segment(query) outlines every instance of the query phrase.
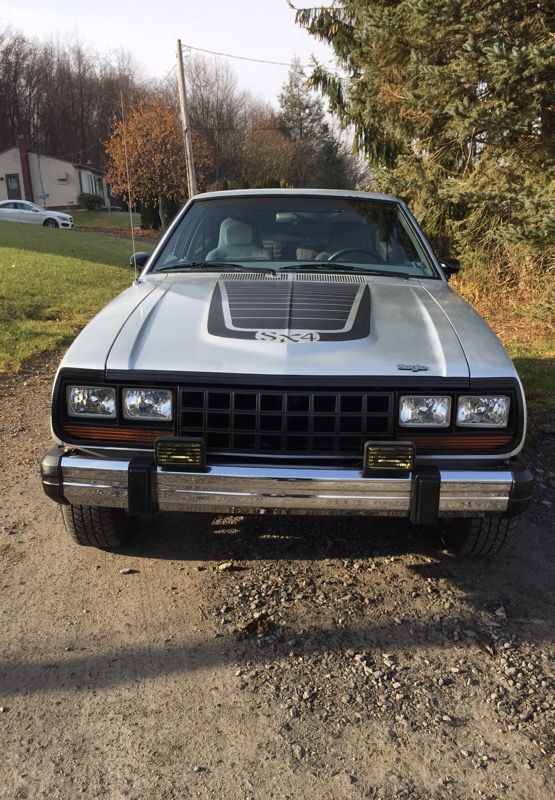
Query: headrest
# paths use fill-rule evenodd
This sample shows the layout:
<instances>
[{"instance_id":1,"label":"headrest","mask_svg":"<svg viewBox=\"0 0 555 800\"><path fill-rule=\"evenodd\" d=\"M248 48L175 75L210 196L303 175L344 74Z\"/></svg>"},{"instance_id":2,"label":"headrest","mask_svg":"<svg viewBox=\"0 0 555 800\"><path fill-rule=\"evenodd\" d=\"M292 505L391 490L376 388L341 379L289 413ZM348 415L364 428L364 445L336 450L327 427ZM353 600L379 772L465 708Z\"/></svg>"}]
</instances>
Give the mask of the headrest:
<instances>
[{"instance_id":1,"label":"headrest","mask_svg":"<svg viewBox=\"0 0 555 800\"><path fill-rule=\"evenodd\" d=\"M219 246L242 245L249 245L253 243L253 231L250 225L231 218L226 218L221 224L219 238Z\"/></svg>"}]
</instances>

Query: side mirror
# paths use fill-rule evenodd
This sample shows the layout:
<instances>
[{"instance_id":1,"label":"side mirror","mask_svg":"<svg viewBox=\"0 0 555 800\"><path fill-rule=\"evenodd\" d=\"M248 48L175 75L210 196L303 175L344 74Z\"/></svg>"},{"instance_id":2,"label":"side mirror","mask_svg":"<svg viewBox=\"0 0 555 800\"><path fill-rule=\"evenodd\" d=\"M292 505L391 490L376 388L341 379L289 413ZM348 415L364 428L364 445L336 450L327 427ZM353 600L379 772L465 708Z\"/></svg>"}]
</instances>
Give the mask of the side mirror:
<instances>
[{"instance_id":1,"label":"side mirror","mask_svg":"<svg viewBox=\"0 0 555 800\"><path fill-rule=\"evenodd\" d=\"M447 259L440 259L439 263L445 276L447 280L453 275L458 273L460 271L461 265L458 259L451 258Z\"/></svg>"},{"instance_id":2,"label":"side mirror","mask_svg":"<svg viewBox=\"0 0 555 800\"><path fill-rule=\"evenodd\" d=\"M142 252L138 252L131 256L129 260L129 265L132 267L140 268L142 269L149 258L151 253Z\"/></svg>"}]
</instances>

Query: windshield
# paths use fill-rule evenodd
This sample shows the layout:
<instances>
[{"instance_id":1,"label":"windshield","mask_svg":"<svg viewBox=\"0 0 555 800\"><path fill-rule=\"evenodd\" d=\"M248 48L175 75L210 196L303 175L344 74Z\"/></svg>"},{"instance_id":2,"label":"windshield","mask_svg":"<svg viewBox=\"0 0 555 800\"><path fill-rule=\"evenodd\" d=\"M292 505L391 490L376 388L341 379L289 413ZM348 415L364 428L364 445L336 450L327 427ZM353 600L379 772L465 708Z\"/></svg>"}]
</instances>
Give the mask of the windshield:
<instances>
[{"instance_id":1,"label":"windshield","mask_svg":"<svg viewBox=\"0 0 555 800\"><path fill-rule=\"evenodd\" d=\"M246 268L258 265L275 269L291 269L338 270L342 267L382 274L395 273L408 277L437 278L436 273L420 242L397 204L389 201L345 197L297 195L270 196L233 196L195 201L172 233L154 262L151 271L170 271L174 269L222 267L227 263Z\"/></svg>"}]
</instances>

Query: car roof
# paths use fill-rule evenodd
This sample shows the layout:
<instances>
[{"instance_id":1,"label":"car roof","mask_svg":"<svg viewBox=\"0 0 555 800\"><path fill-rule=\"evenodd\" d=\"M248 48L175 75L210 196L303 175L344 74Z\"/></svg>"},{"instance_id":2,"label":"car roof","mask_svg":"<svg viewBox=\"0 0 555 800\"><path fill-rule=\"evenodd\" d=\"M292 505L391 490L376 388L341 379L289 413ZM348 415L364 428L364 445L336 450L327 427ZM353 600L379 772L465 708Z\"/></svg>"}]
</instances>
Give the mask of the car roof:
<instances>
[{"instance_id":1,"label":"car roof","mask_svg":"<svg viewBox=\"0 0 555 800\"><path fill-rule=\"evenodd\" d=\"M231 197L282 196L304 196L348 198L364 199L402 203L400 199L390 195L379 193L366 192L354 190L324 189L273 189L246 189L228 190L200 193L194 196L193 200Z\"/></svg>"}]
</instances>

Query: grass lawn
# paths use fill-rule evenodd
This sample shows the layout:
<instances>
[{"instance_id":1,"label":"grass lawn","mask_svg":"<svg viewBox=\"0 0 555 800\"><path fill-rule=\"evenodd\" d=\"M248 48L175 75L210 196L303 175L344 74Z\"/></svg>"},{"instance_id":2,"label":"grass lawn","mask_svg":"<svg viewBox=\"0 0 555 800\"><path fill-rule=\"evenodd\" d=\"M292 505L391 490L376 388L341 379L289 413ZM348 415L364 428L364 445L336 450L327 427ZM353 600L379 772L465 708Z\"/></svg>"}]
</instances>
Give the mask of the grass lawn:
<instances>
[{"instance_id":1,"label":"grass lawn","mask_svg":"<svg viewBox=\"0 0 555 800\"><path fill-rule=\"evenodd\" d=\"M75 226L80 229L85 228L103 228L115 230L120 230L129 232L130 221L129 212L100 210L91 211L79 209L70 212L74 218ZM140 214L133 212L133 218L134 226L140 225Z\"/></svg>"},{"instance_id":2,"label":"grass lawn","mask_svg":"<svg viewBox=\"0 0 555 800\"><path fill-rule=\"evenodd\" d=\"M486 320L504 345L514 362L524 386L532 423L546 415L555 415L555 319L553 315L553 302L555 298L551 286L546 285L545 290L533 297L522 299L507 293L499 296L496 304L484 300L478 295L474 294L466 298ZM455 285L456 290L465 296L464 286Z\"/></svg>"},{"instance_id":3,"label":"grass lawn","mask_svg":"<svg viewBox=\"0 0 555 800\"><path fill-rule=\"evenodd\" d=\"M510 337L504 342L505 346L514 362L523 383L532 420L546 413L555 416L555 342L551 339L544 339L537 337L531 341Z\"/></svg>"},{"instance_id":4,"label":"grass lawn","mask_svg":"<svg viewBox=\"0 0 555 800\"><path fill-rule=\"evenodd\" d=\"M131 248L129 241L105 234L56 230L28 224L1 222L0 227L0 372L17 371L24 360L36 354L54 349L69 342L90 318L113 297L133 281L133 271L128 265ZM141 244L142 250L152 250L149 245Z\"/></svg>"}]
</instances>

